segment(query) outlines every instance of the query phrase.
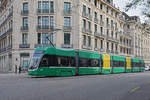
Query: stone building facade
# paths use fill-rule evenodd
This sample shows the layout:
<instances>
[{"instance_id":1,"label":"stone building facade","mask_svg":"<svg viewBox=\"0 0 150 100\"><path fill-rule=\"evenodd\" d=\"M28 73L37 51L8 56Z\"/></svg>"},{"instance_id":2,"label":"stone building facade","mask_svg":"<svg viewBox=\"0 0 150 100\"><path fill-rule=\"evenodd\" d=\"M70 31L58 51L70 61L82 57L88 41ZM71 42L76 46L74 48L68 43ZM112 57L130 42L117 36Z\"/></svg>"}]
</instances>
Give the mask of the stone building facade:
<instances>
[{"instance_id":1,"label":"stone building facade","mask_svg":"<svg viewBox=\"0 0 150 100\"><path fill-rule=\"evenodd\" d=\"M26 70L30 58L34 52L34 48L44 46L51 46L49 42L46 38L48 36L56 47L61 48L74 49L79 50L83 50L91 52L106 53L113 55L118 55L128 57L136 57L141 58L143 53L142 52L142 25L141 25L138 17L134 16L128 16L124 13L123 13L113 5L113 0L1 0L0 9L0 72L14 72L16 67L20 66Z\"/></svg>"}]
</instances>

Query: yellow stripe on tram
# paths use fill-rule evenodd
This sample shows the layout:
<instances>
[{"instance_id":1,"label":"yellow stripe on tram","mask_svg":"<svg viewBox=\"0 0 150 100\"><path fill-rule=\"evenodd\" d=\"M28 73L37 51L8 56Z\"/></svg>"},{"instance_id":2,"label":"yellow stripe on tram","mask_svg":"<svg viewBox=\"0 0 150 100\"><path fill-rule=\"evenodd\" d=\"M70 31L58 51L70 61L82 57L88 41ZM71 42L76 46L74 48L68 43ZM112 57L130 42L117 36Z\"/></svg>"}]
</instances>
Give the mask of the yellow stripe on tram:
<instances>
[{"instance_id":1,"label":"yellow stripe on tram","mask_svg":"<svg viewBox=\"0 0 150 100\"><path fill-rule=\"evenodd\" d=\"M103 65L104 67L102 68L107 69L111 69L110 64L110 55L107 54L103 54Z\"/></svg>"},{"instance_id":2,"label":"yellow stripe on tram","mask_svg":"<svg viewBox=\"0 0 150 100\"><path fill-rule=\"evenodd\" d=\"M127 65L126 66L127 69L131 69L131 59L130 58L126 58Z\"/></svg>"}]
</instances>

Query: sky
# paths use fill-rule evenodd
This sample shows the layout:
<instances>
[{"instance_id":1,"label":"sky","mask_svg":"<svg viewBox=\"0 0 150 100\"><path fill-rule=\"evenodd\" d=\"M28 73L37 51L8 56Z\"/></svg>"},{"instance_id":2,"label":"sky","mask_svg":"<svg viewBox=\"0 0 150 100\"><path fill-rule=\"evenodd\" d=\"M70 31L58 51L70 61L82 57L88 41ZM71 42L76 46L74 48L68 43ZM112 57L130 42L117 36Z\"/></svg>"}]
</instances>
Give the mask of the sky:
<instances>
[{"instance_id":1,"label":"sky","mask_svg":"<svg viewBox=\"0 0 150 100\"><path fill-rule=\"evenodd\" d=\"M144 22L145 17L142 15L142 11L139 9L142 9L142 7L137 7L136 9L132 9L127 12L126 13L131 16L137 15L135 16L140 16L141 21ZM118 7L119 7L121 11L124 11L124 9L126 5L129 1L130 0L114 0L114 4Z\"/></svg>"}]
</instances>

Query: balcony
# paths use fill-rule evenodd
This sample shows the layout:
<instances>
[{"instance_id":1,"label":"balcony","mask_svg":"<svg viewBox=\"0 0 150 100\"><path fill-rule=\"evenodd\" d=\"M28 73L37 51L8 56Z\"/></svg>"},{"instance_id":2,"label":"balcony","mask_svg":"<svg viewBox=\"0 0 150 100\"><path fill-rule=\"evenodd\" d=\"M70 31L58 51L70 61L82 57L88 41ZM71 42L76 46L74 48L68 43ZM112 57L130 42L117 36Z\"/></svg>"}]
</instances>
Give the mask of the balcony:
<instances>
[{"instance_id":1,"label":"balcony","mask_svg":"<svg viewBox=\"0 0 150 100\"><path fill-rule=\"evenodd\" d=\"M104 26L104 22L102 21L100 21L100 26Z\"/></svg>"},{"instance_id":2,"label":"balcony","mask_svg":"<svg viewBox=\"0 0 150 100\"><path fill-rule=\"evenodd\" d=\"M35 44L34 46L35 48L42 47L52 47L52 45L50 44ZM56 46L56 44L53 45Z\"/></svg>"},{"instance_id":3,"label":"balcony","mask_svg":"<svg viewBox=\"0 0 150 100\"><path fill-rule=\"evenodd\" d=\"M87 17L87 16L86 12L82 12L82 17Z\"/></svg>"},{"instance_id":4,"label":"balcony","mask_svg":"<svg viewBox=\"0 0 150 100\"><path fill-rule=\"evenodd\" d=\"M110 24L107 24L106 28L107 26L108 30L110 28Z\"/></svg>"},{"instance_id":5,"label":"balcony","mask_svg":"<svg viewBox=\"0 0 150 100\"><path fill-rule=\"evenodd\" d=\"M90 20L92 20L92 15L91 14L87 14L87 18Z\"/></svg>"},{"instance_id":6,"label":"balcony","mask_svg":"<svg viewBox=\"0 0 150 100\"><path fill-rule=\"evenodd\" d=\"M64 26L63 29L63 31L71 32L72 28L71 26Z\"/></svg>"},{"instance_id":7,"label":"balcony","mask_svg":"<svg viewBox=\"0 0 150 100\"><path fill-rule=\"evenodd\" d=\"M92 34L92 33L91 29L87 29L86 32L86 33L91 34Z\"/></svg>"},{"instance_id":8,"label":"balcony","mask_svg":"<svg viewBox=\"0 0 150 100\"><path fill-rule=\"evenodd\" d=\"M21 31L28 31L28 26L22 26L21 29Z\"/></svg>"},{"instance_id":9,"label":"balcony","mask_svg":"<svg viewBox=\"0 0 150 100\"><path fill-rule=\"evenodd\" d=\"M106 49L106 53L110 53L110 50L108 49Z\"/></svg>"},{"instance_id":10,"label":"balcony","mask_svg":"<svg viewBox=\"0 0 150 100\"><path fill-rule=\"evenodd\" d=\"M117 51L115 51L115 54L119 54L119 52Z\"/></svg>"},{"instance_id":11,"label":"balcony","mask_svg":"<svg viewBox=\"0 0 150 100\"><path fill-rule=\"evenodd\" d=\"M30 48L30 44L19 44L19 48Z\"/></svg>"},{"instance_id":12,"label":"balcony","mask_svg":"<svg viewBox=\"0 0 150 100\"><path fill-rule=\"evenodd\" d=\"M82 28L82 32L85 33L86 33L86 28Z\"/></svg>"},{"instance_id":13,"label":"balcony","mask_svg":"<svg viewBox=\"0 0 150 100\"><path fill-rule=\"evenodd\" d=\"M12 49L12 45L8 45L7 50L8 50Z\"/></svg>"},{"instance_id":14,"label":"balcony","mask_svg":"<svg viewBox=\"0 0 150 100\"><path fill-rule=\"evenodd\" d=\"M37 9L37 14L54 14L54 9L49 10L51 9Z\"/></svg>"},{"instance_id":15,"label":"balcony","mask_svg":"<svg viewBox=\"0 0 150 100\"><path fill-rule=\"evenodd\" d=\"M104 52L104 49L102 48L101 47L100 52Z\"/></svg>"},{"instance_id":16,"label":"balcony","mask_svg":"<svg viewBox=\"0 0 150 100\"><path fill-rule=\"evenodd\" d=\"M44 25L38 25L37 28L37 30L54 30L54 26Z\"/></svg>"},{"instance_id":17,"label":"balcony","mask_svg":"<svg viewBox=\"0 0 150 100\"><path fill-rule=\"evenodd\" d=\"M12 28L8 29L5 33L0 34L0 39L4 38L5 37L12 32Z\"/></svg>"},{"instance_id":18,"label":"balcony","mask_svg":"<svg viewBox=\"0 0 150 100\"><path fill-rule=\"evenodd\" d=\"M64 15L66 16L70 16L71 14L71 9L67 10L64 10Z\"/></svg>"},{"instance_id":19,"label":"balcony","mask_svg":"<svg viewBox=\"0 0 150 100\"><path fill-rule=\"evenodd\" d=\"M98 19L96 18L94 18L94 22L98 24Z\"/></svg>"},{"instance_id":20,"label":"balcony","mask_svg":"<svg viewBox=\"0 0 150 100\"><path fill-rule=\"evenodd\" d=\"M95 51L99 51L99 48L95 47L97 48L94 48Z\"/></svg>"},{"instance_id":21,"label":"balcony","mask_svg":"<svg viewBox=\"0 0 150 100\"><path fill-rule=\"evenodd\" d=\"M112 24L111 29L112 30L114 30L114 26Z\"/></svg>"},{"instance_id":22,"label":"balcony","mask_svg":"<svg viewBox=\"0 0 150 100\"><path fill-rule=\"evenodd\" d=\"M62 44L61 47L64 48L73 48L73 44Z\"/></svg>"},{"instance_id":23,"label":"balcony","mask_svg":"<svg viewBox=\"0 0 150 100\"><path fill-rule=\"evenodd\" d=\"M25 16L23 15L28 15L29 13L29 11L27 10L22 10L21 13L21 15Z\"/></svg>"},{"instance_id":24,"label":"balcony","mask_svg":"<svg viewBox=\"0 0 150 100\"><path fill-rule=\"evenodd\" d=\"M111 50L111 53L114 54L115 53L114 50Z\"/></svg>"},{"instance_id":25,"label":"balcony","mask_svg":"<svg viewBox=\"0 0 150 100\"><path fill-rule=\"evenodd\" d=\"M105 38L105 35L104 34L95 32L94 35L101 38Z\"/></svg>"}]
</instances>

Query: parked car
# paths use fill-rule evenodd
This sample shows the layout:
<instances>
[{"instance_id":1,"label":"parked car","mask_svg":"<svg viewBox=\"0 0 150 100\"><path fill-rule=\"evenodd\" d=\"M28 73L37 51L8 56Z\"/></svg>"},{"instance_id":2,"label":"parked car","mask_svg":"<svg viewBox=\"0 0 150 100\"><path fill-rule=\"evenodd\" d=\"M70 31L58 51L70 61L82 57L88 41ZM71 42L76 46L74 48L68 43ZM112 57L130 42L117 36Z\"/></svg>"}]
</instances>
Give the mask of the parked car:
<instances>
[{"instance_id":1,"label":"parked car","mask_svg":"<svg viewBox=\"0 0 150 100\"><path fill-rule=\"evenodd\" d=\"M146 66L145 69L145 71L149 71L150 70L150 66Z\"/></svg>"}]
</instances>

